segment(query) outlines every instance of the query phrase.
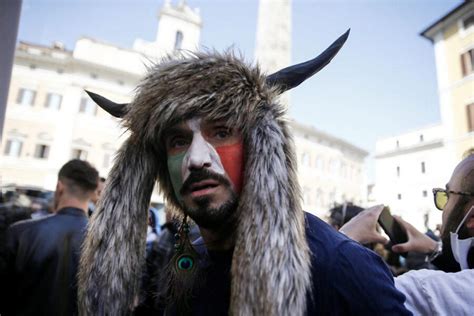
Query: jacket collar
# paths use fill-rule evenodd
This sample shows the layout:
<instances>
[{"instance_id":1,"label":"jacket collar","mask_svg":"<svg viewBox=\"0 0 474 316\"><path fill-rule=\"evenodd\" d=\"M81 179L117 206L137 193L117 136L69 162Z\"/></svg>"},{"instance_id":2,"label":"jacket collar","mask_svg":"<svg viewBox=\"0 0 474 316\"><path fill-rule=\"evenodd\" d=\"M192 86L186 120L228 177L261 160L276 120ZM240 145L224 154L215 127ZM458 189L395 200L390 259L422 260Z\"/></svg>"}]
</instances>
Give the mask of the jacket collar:
<instances>
[{"instance_id":1,"label":"jacket collar","mask_svg":"<svg viewBox=\"0 0 474 316\"><path fill-rule=\"evenodd\" d=\"M78 216L87 217L87 216L86 212L82 209L74 207L66 207L61 209L56 213L59 215L67 215Z\"/></svg>"}]
</instances>

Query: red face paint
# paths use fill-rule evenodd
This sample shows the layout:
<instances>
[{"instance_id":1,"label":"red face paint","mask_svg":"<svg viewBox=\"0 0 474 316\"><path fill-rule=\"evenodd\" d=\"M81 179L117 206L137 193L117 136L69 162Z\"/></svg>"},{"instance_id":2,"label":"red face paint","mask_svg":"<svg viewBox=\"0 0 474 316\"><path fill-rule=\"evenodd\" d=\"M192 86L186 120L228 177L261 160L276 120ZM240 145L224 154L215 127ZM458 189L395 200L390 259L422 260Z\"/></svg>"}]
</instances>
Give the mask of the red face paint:
<instances>
[{"instance_id":1,"label":"red face paint","mask_svg":"<svg viewBox=\"0 0 474 316\"><path fill-rule=\"evenodd\" d=\"M244 157L243 142L238 143L233 145L220 146L215 148L215 149L220 157L222 164L234 187L237 194L240 194L242 188L243 182L243 171Z\"/></svg>"}]
</instances>

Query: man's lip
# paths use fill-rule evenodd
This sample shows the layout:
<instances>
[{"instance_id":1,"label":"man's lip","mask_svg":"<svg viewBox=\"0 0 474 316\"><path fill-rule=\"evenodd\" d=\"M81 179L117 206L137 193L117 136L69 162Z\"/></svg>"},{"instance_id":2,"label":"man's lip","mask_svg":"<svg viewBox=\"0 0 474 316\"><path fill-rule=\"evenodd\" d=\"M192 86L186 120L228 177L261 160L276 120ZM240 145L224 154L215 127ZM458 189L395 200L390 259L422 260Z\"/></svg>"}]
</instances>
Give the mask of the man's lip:
<instances>
[{"instance_id":1,"label":"man's lip","mask_svg":"<svg viewBox=\"0 0 474 316\"><path fill-rule=\"evenodd\" d=\"M196 198L212 194L217 190L218 186L214 187L208 187L190 192L190 194L192 198Z\"/></svg>"},{"instance_id":2,"label":"man's lip","mask_svg":"<svg viewBox=\"0 0 474 316\"><path fill-rule=\"evenodd\" d=\"M205 188L208 189L213 189L211 188L218 186L220 183L217 181L212 179L209 179L201 181L191 184L189 188L189 192L200 191L204 190L200 188L204 187L211 186L213 186L210 188Z\"/></svg>"}]
</instances>

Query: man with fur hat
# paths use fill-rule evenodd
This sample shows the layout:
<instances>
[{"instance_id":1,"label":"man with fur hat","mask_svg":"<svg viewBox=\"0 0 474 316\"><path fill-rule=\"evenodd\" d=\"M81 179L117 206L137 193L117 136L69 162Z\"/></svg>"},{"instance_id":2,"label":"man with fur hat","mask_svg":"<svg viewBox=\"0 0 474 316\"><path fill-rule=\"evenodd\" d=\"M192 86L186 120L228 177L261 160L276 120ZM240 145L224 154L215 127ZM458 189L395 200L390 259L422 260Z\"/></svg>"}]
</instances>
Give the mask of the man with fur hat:
<instances>
[{"instance_id":1,"label":"man with fur hat","mask_svg":"<svg viewBox=\"0 0 474 316\"><path fill-rule=\"evenodd\" d=\"M316 217L303 213L300 204L300 194L296 176L296 162L292 139L284 116L284 107L278 103L278 94L298 85L328 64L347 39L348 31L319 56L310 61L286 68L269 76L262 75L258 68L247 65L231 53L198 53L188 57L170 58L154 66L142 82L132 104L116 104L96 94L89 93L99 105L115 116L122 117L131 134L119 152L97 211L93 216L84 246L79 276L79 303L83 315L122 315L131 312L138 291L144 256L147 210L154 183L157 179L168 205L184 217L176 239L176 254L170 263L166 314L221 315L405 314L404 296L394 288L392 277L380 258L337 232ZM191 245L187 236L189 217L198 224L203 238Z\"/></svg>"}]
</instances>

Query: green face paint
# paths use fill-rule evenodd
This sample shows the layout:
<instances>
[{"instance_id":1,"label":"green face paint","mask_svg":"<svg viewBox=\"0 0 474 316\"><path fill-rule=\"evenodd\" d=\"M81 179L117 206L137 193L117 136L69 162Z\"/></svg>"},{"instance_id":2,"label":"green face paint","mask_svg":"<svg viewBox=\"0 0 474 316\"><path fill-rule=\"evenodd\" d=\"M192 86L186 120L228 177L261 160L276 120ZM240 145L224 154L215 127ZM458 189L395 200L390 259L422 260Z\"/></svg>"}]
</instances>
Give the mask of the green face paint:
<instances>
[{"instance_id":1,"label":"green face paint","mask_svg":"<svg viewBox=\"0 0 474 316\"><path fill-rule=\"evenodd\" d=\"M175 194L175 195L179 202L182 202L182 197L180 193L179 193L181 188L183 184L182 173L182 165L183 161L186 151L171 156L169 156L167 161L168 169L170 177Z\"/></svg>"}]
</instances>

